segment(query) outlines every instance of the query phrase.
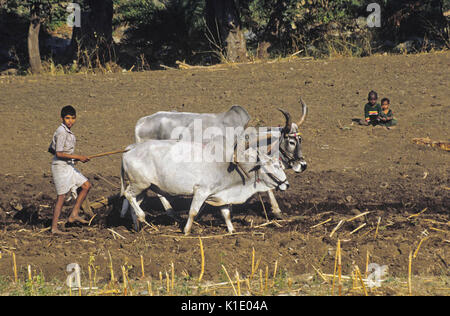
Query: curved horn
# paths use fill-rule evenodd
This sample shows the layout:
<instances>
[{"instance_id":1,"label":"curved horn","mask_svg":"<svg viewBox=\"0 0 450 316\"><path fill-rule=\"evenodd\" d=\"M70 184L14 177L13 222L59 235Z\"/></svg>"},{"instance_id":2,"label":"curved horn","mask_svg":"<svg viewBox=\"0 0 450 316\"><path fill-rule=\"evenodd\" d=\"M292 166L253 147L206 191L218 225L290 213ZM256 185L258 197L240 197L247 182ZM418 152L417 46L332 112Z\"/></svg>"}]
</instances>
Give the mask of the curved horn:
<instances>
[{"instance_id":1,"label":"curved horn","mask_svg":"<svg viewBox=\"0 0 450 316\"><path fill-rule=\"evenodd\" d=\"M283 127L283 132L287 134L288 133L290 132L292 126L292 122L291 117L289 113L279 108L278 110L285 116L286 122L284 129Z\"/></svg>"},{"instance_id":2,"label":"curved horn","mask_svg":"<svg viewBox=\"0 0 450 316\"><path fill-rule=\"evenodd\" d=\"M304 121L306 119L307 113L307 106L302 99L303 98L300 98L300 102L302 106L302 116L298 122L297 125L299 128L300 126Z\"/></svg>"}]
</instances>

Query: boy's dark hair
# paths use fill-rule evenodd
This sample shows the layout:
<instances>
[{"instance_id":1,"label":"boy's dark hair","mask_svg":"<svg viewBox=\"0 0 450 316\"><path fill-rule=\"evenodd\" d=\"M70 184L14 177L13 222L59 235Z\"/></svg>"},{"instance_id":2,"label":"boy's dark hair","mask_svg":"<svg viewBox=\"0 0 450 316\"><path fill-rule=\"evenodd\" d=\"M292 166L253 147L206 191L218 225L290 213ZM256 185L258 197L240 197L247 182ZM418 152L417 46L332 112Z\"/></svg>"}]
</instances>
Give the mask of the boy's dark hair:
<instances>
[{"instance_id":1,"label":"boy's dark hair","mask_svg":"<svg viewBox=\"0 0 450 316\"><path fill-rule=\"evenodd\" d=\"M378 97L377 92L376 92L372 90L372 91L369 92L368 96L368 100L373 99L378 99Z\"/></svg>"},{"instance_id":2,"label":"boy's dark hair","mask_svg":"<svg viewBox=\"0 0 450 316\"><path fill-rule=\"evenodd\" d=\"M70 105L66 105L68 106L64 106L61 110L61 118L63 118L67 115L76 116L76 110Z\"/></svg>"},{"instance_id":3,"label":"boy's dark hair","mask_svg":"<svg viewBox=\"0 0 450 316\"><path fill-rule=\"evenodd\" d=\"M388 98L384 98L381 100L381 104L383 104L386 100L388 104L390 104L390 100Z\"/></svg>"}]
</instances>

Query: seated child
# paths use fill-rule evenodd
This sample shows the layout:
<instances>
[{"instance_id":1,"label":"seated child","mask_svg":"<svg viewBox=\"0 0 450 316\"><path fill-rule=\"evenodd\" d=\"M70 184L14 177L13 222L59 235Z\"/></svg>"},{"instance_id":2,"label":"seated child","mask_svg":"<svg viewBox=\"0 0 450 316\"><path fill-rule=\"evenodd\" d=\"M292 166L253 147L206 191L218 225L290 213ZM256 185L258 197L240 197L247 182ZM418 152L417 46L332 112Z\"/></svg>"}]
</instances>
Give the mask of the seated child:
<instances>
[{"instance_id":1,"label":"seated child","mask_svg":"<svg viewBox=\"0 0 450 316\"><path fill-rule=\"evenodd\" d=\"M379 124L388 128L392 128L393 126L397 125L397 121L394 117L392 110L390 108L390 100L387 98L383 98L381 101L381 106L382 110L379 115Z\"/></svg>"},{"instance_id":2,"label":"seated child","mask_svg":"<svg viewBox=\"0 0 450 316\"><path fill-rule=\"evenodd\" d=\"M369 92L368 97L368 101L369 101L364 107L364 113L365 119L363 123L365 125L378 125L379 121L379 116L382 111L380 104L378 103L377 102L378 97L376 92L372 90L372 91Z\"/></svg>"}]
</instances>

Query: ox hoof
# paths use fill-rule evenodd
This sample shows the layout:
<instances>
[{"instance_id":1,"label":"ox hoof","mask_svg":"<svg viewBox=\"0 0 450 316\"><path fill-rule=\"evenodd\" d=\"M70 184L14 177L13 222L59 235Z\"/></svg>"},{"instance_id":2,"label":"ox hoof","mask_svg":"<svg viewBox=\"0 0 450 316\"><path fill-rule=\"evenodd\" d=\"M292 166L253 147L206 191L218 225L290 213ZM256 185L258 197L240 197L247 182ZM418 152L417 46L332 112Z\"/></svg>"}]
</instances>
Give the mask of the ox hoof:
<instances>
[{"instance_id":1,"label":"ox hoof","mask_svg":"<svg viewBox=\"0 0 450 316\"><path fill-rule=\"evenodd\" d=\"M284 219L284 217L282 213L280 212L273 212L273 214L274 218L280 220Z\"/></svg>"},{"instance_id":2,"label":"ox hoof","mask_svg":"<svg viewBox=\"0 0 450 316\"><path fill-rule=\"evenodd\" d=\"M133 228L135 232L139 232L140 230L140 224L137 222L133 224Z\"/></svg>"},{"instance_id":3,"label":"ox hoof","mask_svg":"<svg viewBox=\"0 0 450 316\"><path fill-rule=\"evenodd\" d=\"M185 236L189 236L191 233L191 228L187 229L186 226L183 230Z\"/></svg>"}]
</instances>

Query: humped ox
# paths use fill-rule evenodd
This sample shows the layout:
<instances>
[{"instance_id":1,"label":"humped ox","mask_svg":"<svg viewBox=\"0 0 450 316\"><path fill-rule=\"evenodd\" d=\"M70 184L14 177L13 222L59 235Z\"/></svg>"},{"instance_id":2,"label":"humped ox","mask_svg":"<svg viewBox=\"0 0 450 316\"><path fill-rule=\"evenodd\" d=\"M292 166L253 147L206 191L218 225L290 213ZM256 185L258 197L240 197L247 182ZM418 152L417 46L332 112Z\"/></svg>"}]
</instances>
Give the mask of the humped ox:
<instances>
[{"instance_id":1,"label":"humped ox","mask_svg":"<svg viewBox=\"0 0 450 316\"><path fill-rule=\"evenodd\" d=\"M221 135L226 135L226 128L237 128L236 131L240 132L239 127L243 129L247 127L250 117L247 111L240 106L234 105L227 112L219 113L201 113L179 112L170 112L162 111L139 119L135 127L135 142L140 143L152 139L167 140L176 138L182 139L186 130L189 137L188 141L205 141L204 137L199 140L191 136L194 135L198 126L195 122L200 122L200 132L204 132L209 129L213 131L209 136L213 137L215 132ZM302 115L300 119L297 123L292 122L291 115L287 112L279 109L285 117L285 123L284 127L278 127L267 129L271 131L278 131L280 136L278 141L280 158L285 168L292 169L296 172L301 172L305 170L307 166L301 151L302 140L299 128L306 118L307 112L307 107L301 98L300 100L302 107ZM269 190L268 193L273 214L278 218L281 218L281 211L274 195L273 190ZM169 214L173 214L172 207L167 199L160 195L158 195L165 209ZM129 207L127 200L124 200L122 208L121 216L124 217ZM205 132L201 135L205 137Z\"/></svg>"},{"instance_id":2,"label":"humped ox","mask_svg":"<svg viewBox=\"0 0 450 316\"><path fill-rule=\"evenodd\" d=\"M164 197L183 196L192 196L192 201L187 222L184 228L184 233L189 235L194 218L205 202L214 206L221 206L221 211L230 233L234 231L230 218L229 204L242 204L254 194L258 192L265 192L272 189L286 190L289 185L281 164L279 160L264 154L256 147L246 146L245 150L240 153L245 158L240 160L239 167L230 161L232 157L226 157L221 161L196 161L192 157L192 152L202 152L205 148L205 144L192 142L171 140L149 140L145 142L130 145L127 152L123 154L121 174L121 192L132 207L132 216L137 216L140 222L145 222L145 214L140 205L148 188ZM229 150L225 149L227 143L223 136L216 136L206 145L224 155L229 155ZM129 185L125 188L124 181L126 177L129 181ZM236 156L236 150L232 150L231 154Z\"/></svg>"}]
</instances>

